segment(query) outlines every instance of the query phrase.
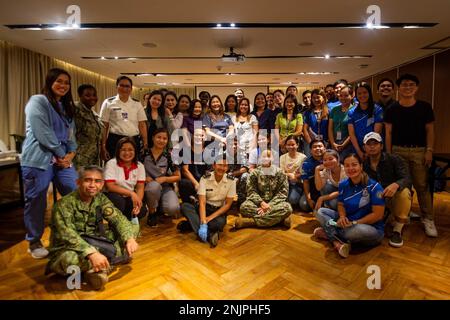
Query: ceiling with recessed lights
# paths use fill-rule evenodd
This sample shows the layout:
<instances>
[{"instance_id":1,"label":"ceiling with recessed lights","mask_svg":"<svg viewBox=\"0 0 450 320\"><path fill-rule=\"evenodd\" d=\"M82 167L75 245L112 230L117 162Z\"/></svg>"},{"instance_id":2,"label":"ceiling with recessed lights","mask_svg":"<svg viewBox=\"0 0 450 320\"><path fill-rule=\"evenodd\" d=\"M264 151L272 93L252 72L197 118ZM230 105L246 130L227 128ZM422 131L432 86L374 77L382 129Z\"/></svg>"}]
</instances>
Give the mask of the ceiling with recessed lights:
<instances>
[{"instance_id":1,"label":"ceiling with recessed lights","mask_svg":"<svg viewBox=\"0 0 450 320\"><path fill-rule=\"evenodd\" d=\"M435 46L429 46L450 36L450 0L370 1L361 0L331 1L268 0L250 1L210 1L206 0L190 1L115 1L111 0L39 1L24 0L15 2L0 0L0 38L22 47L48 55L112 78L124 73L135 77L135 84L143 87L158 84L181 86L242 84L251 85L273 85L293 83L300 85L323 85L343 77L352 81L438 51ZM381 24L367 28L368 17L372 15L365 10L374 3L380 7ZM67 19L72 15L65 12L69 5L79 5L81 21L79 25L67 24Z\"/></svg>"}]
</instances>

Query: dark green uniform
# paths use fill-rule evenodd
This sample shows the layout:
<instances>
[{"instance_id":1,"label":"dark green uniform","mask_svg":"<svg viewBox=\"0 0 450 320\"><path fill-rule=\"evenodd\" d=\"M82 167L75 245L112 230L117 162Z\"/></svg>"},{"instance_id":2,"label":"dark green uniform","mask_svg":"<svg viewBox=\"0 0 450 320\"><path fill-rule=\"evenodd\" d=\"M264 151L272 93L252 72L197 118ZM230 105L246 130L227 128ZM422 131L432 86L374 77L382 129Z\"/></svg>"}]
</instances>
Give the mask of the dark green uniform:
<instances>
[{"instance_id":1,"label":"dark green uniform","mask_svg":"<svg viewBox=\"0 0 450 320\"><path fill-rule=\"evenodd\" d=\"M103 125L100 120L98 115L91 109L80 102L75 103L74 118L76 129L76 139L78 147L77 148L76 155L73 161L76 168L80 168L81 166L94 165L100 165L100 147L102 136L102 131Z\"/></svg>"},{"instance_id":2,"label":"dark green uniform","mask_svg":"<svg viewBox=\"0 0 450 320\"><path fill-rule=\"evenodd\" d=\"M243 217L253 217L258 227L269 227L280 223L292 213L292 207L287 201L288 191L289 187L287 177L283 173L280 168L273 166L269 168L263 168L259 166L251 172L247 180L247 200L241 205L240 210ZM270 205L271 209L263 216L258 216L257 211L262 201L264 201Z\"/></svg>"},{"instance_id":3,"label":"dark green uniform","mask_svg":"<svg viewBox=\"0 0 450 320\"><path fill-rule=\"evenodd\" d=\"M90 270L91 266L87 256L98 250L84 240L80 235L97 235L96 216L96 208L101 206L103 214L103 219L107 221L105 236L109 239L115 242L115 246L117 250L117 255L121 255L126 242L129 238L136 238L136 232L131 223L111 202L104 194L99 193L89 205L80 199L78 189L60 199L54 206L50 225L51 231L50 239L49 256L50 261L47 266L47 272L54 272L63 275L67 275L67 268L72 265L79 266L82 272Z\"/></svg>"}]
</instances>

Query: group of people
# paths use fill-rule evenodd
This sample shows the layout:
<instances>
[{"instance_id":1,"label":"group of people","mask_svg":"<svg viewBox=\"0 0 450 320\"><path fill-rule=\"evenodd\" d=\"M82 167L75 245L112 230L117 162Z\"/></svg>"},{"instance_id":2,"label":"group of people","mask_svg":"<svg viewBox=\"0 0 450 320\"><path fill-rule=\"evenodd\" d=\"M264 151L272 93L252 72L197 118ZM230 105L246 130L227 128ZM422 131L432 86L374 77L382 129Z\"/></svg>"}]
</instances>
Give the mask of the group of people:
<instances>
[{"instance_id":1,"label":"group of people","mask_svg":"<svg viewBox=\"0 0 450 320\"><path fill-rule=\"evenodd\" d=\"M430 104L415 99L419 81L414 75L402 75L397 81L399 100L394 100L394 82L384 78L378 83L379 102L374 102L372 91L367 83L358 84L355 89L343 79L323 89L302 92L303 105L297 101L297 88L291 85L287 90L256 94L252 105L241 88L227 96L223 104L219 96L200 91L199 100L164 89L145 93L143 103L131 98L132 80L122 75L116 81L117 95L105 100L98 115L93 109L98 100L95 87L86 83L78 88L79 102L72 101L70 74L56 67L48 72L42 94L32 96L26 106L26 134L21 157L22 172L25 189L24 217L30 254L35 258L49 257L47 271L65 275L70 264L80 266L93 286L100 289L106 281L111 260L99 244L91 239L98 237L114 245L114 255L131 257L138 247L136 240L141 220L145 218L149 226L156 227L163 217L186 217L176 227L181 232L195 232L199 240L217 246L221 232L226 224L227 213L235 203L239 211L234 228L283 226L290 227L292 210L314 213L321 226L313 231L317 238L329 241L342 257L348 257L351 244L378 245L384 237L385 221L392 225L388 242L395 247L402 247L402 229L410 216L412 185L417 193L426 234L432 237L437 236L427 174L432 157L434 139L433 130L434 115ZM50 224L51 236L48 251L42 243L47 196L50 181L63 197L54 205Z\"/></svg>"}]
</instances>

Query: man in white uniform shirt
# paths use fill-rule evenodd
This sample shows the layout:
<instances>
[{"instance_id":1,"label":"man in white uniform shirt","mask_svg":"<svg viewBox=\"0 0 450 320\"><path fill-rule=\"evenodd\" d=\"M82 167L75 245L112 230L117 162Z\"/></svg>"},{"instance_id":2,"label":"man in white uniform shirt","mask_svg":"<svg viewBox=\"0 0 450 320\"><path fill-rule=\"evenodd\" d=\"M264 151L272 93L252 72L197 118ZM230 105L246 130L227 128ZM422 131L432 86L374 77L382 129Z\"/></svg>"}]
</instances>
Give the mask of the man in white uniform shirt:
<instances>
[{"instance_id":1,"label":"man in white uniform shirt","mask_svg":"<svg viewBox=\"0 0 450 320\"><path fill-rule=\"evenodd\" d=\"M124 137L134 137L136 145L138 157L141 152L141 137L144 150L148 149L147 128L146 122L147 118L144 109L139 101L131 98L132 86L132 80L125 76L119 76L116 82L118 95L117 96L106 99L101 106L100 117L106 127L102 136L102 159L106 161L115 154L115 149L118 141Z\"/></svg>"}]
</instances>

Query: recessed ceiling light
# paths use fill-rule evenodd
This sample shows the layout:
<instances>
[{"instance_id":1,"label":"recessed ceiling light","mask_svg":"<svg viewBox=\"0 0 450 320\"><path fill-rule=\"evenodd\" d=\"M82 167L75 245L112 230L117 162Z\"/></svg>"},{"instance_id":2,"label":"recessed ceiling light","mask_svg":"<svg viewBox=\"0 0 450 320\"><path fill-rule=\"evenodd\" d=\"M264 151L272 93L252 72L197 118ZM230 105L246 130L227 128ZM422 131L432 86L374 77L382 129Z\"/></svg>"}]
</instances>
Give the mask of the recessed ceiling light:
<instances>
[{"instance_id":1,"label":"recessed ceiling light","mask_svg":"<svg viewBox=\"0 0 450 320\"><path fill-rule=\"evenodd\" d=\"M329 53L328 55L327 53L324 57L326 58L324 59L329 59L330 57Z\"/></svg>"},{"instance_id":2,"label":"recessed ceiling light","mask_svg":"<svg viewBox=\"0 0 450 320\"><path fill-rule=\"evenodd\" d=\"M220 24L215 25L220 28L221 27L223 26L219 23Z\"/></svg>"},{"instance_id":3,"label":"recessed ceiling light","mask_svg":"<svg viewBox=\"0 0 450 320\"><path fill-rule=\"evenodd\" d=\"M158 46L154 43L148 42L150 43L143 43L142 46L145 47L150 48L154 48Z\"/></svg>"},{"instance_id":4,"label":"recessed ceiling light","mask_svg":"<svg viewBox=\"0 0 450 320\"><path fill-rule=\"evenodd\" d=\"M230 26L230 27L234 28L236 26L235 23L231 23Z\"/></svg>"},{"instance_id":5,"label":"recessed ceiling light","mask_svg":"<svg viewBox=\"0 0 450 320\"><path fill-rule=\"evenodd\" d=\"M297 45L302 46L311 46L314 44L312 42L304 41L305 42L301 42Z\"/></svg>"},{"instance_id":6,"label":"recessed ceiling light","mask_svg":"<svg viewBox=\"0 0 450 320\"><path fill-rule=\"evenodd\" d=\"M186 81L192 81L194 79L188 78L186 79L184 80Z\"/></svg>"},{"instance_id":7,"label":"recessed ceiling light","mask_svg":"<svg viewBox=\"0 0 450 320\"><path fill-rule=\"evenodd\" d=\"M102 55L101 60L106 60L104 56L103 57Z\"/></svg>"},{"instance_id":8,"label":"recessed ceiling light","mask_svg":"<svg viewBox=\"0 0 450 320\"><path fill-rule=\"evenodd\" d=\"M115 56L114 59L117 60L120 58L117 56Z\"/></svg>"}]
</instances>

